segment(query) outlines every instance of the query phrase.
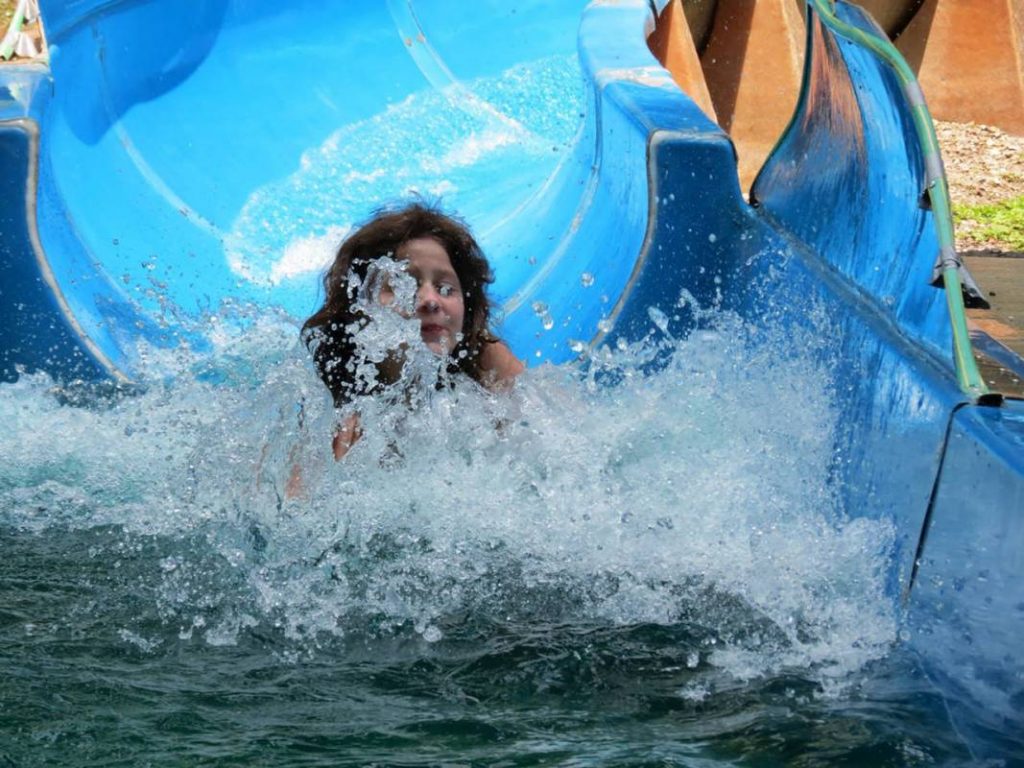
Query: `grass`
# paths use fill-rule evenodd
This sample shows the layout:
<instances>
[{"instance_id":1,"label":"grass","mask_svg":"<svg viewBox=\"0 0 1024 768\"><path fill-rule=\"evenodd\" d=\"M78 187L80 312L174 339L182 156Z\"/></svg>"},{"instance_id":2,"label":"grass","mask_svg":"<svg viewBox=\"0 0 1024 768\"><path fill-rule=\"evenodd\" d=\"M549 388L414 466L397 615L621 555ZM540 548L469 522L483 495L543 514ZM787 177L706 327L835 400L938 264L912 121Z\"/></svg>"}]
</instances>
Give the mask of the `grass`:
<instances>
[{"instance_id":1,"label":"grass","mask_svg":"<svg viewBox=\"0 0 1024 768\"><path fill-rule=\"evenodd\" d=\"M954 205L954 214L957 222L970 221L975 223L969 235L974 239L994 241L1019 251L1024 251L1024 194L1017 197L991 204L971 205Z\"/></svg>"}]
</instances>

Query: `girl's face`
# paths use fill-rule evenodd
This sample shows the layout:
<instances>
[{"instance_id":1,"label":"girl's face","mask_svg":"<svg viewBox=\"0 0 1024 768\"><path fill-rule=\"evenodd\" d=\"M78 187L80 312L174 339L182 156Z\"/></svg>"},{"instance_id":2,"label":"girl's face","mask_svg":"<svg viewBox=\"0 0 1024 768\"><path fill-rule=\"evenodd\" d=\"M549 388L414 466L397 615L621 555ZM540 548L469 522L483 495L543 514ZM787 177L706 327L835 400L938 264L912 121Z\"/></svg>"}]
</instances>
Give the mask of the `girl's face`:
<instances>
[{"instance_id":1,"label":"girl's face","mask_svg":"<svg viewBox=\"0 0 1024 768\"><path fill-rule=\"evenodd\" d=\"M464 300L461 284L444 247L435 238L423 237L407 241L399 247L396 256L408 263L407 271L416 281L415 314L420 321L421 338L428 347L439 355L451 354L461 337L465 313ZM386 305L394 302L394 293L386 283L380 291L380 302Z\"/></svg>"}]
</instances>

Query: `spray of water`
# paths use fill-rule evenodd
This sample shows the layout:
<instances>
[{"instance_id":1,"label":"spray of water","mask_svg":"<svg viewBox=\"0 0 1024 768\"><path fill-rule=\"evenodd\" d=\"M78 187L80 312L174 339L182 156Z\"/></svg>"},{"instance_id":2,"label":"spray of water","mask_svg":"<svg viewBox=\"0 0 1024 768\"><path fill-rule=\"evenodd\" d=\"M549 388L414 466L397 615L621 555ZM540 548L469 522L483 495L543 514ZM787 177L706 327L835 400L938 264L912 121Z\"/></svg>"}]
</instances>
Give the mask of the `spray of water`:
<instances>
[{"instance_id":1,"label":"spray of water","mask_svg":"<svg viewBox=\"0 0 1024 768\"><path fill-rule=\"evenodd\" d=\"M329 444L339 416L297 338L296 326L283 318L255 317L245 324L223 322L217 353L134 393L81 407L42 374L0 387L0 453L13 458L0 465L0 524L26 530L110 531L94 556L107 559L133 542L155 575L140 586L140 612L119 617L123 639L139 647L177 642L236 643L256 635L289 653L313 653L324 644L407 633L428 644L443 643L470 619L475 623L689 626L701 640L696 659L741 680L793 667L836 681L886 651L895 634L895 616L883 588L893 533L884 521L847 518L828 479L836 416L826 385L808 389L805 381L827 382L819 352L824 332L798 343L719 311L704 312L697 331L675 339L652 310L651 334L641 342L600 349L576 366L529 370L510 394L492 394L470 381L440 377L438 361L419 339L416 325L390 309L358 333L368 360L401 346L407 363L390 393L357 403L365 434L343 461L335 462ZM289 497L288 478L299 466L303 492ZM404 273L396 263L387 278L401 295Z\"/></svg>"},{"instance_id":2,"label":"spray of water","mask_svg":"<svg viewBox=\"0 0 1024 768\"><path fill-rule=\"evenodd\" d=\"M469 81L455 91L434 89L412 95L368 119L342 126L321 144L306 151L293 175L252 191L226 237L225 252L231 271L250 282L279 286L278 299L297 289L303 296L313 274L325 267L349 226L367 217L374 202L404 199L412 193L439 199L471 220L487 225L490 211L505 211L509 199L520 199L553 171L577 133L583 101L582 79L575 56L556 56L517 65L497 75Z\"/></svg>"}]
</instances>

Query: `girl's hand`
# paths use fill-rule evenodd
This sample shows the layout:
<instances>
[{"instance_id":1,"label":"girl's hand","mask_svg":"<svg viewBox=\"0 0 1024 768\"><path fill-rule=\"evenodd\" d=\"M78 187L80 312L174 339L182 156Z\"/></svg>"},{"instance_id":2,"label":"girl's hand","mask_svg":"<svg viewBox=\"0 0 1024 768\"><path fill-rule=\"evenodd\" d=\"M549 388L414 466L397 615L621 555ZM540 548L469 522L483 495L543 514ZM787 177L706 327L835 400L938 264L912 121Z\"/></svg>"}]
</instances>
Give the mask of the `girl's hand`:
<instances>
[{"instance_id":1,"label":"girl's hand","mask_svg":"<svg viewBox=\"0 0 1024 768\"><path fill-rule=\"evenodd\" d=\"M346 455L354 444L359 440L362 435L362 431L359 416L357 413L347 415L340 425L334 436L332 446L335 459L340 460Z\"/></svg>"}]
</instances>

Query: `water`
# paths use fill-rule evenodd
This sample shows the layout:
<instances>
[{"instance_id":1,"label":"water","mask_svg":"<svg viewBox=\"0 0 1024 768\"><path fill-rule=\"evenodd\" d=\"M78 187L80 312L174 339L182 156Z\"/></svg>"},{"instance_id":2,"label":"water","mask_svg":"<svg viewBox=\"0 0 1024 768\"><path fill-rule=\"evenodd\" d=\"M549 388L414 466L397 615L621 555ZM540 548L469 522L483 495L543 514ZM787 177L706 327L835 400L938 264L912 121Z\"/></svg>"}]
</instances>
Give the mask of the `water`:
<instances>
[{"instance_id":1,"label":"water","mask_svg":"<svg viewBox=\"0 0 1024 768\"><path fill-rule=\"evenodd\" d=\"M417 408L365 409L366 436L340 464L330 457L331 407L287 318L225 319L214 358L153 361L180 369L176 378L154 378L144 391L78 406L81 396L34 375L0 387L0 550L0 765L937 765L969 762L969 754L910 654L898 643L900 617L884 588L894 534L886 522L848 517L827 477L837 415L826 386L808 391L805 380L827 382L827 350L809 339L797 344L712 311L689 337L671 339L653 323L651 341L599 352L589 367L531 369L511 397L485 394L468 385L419 393ZM295 462L303 466L303 496L290 499L282 492ZM664 360L660 372L644 375L652 356Z\"/></svg>"},{"instance_id":2,"label":"water","mask_svg":"<svg viewBox=\"0 0 1024 768\"><path fill-rule=\"evenodd\" d=\"M438 200L476 224L477 234L486 242L488 229L543 186L543 181L556 170L577 134L584 96L578 62L572 54L521 63L494 77L479 78L443 89L418 92L367 119L339 127L323 143L304 152L298 168L286 178L253 190L225 238L225 255L232 271L247 282L275 285L275 301L301 312L308 310L308 290L352 225L364 220L377 205L418 195L428 200Z\"/></svg>"}]
</instances>

